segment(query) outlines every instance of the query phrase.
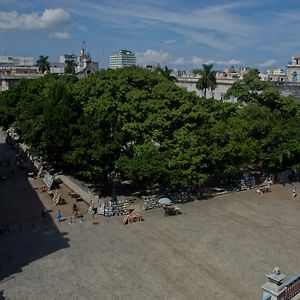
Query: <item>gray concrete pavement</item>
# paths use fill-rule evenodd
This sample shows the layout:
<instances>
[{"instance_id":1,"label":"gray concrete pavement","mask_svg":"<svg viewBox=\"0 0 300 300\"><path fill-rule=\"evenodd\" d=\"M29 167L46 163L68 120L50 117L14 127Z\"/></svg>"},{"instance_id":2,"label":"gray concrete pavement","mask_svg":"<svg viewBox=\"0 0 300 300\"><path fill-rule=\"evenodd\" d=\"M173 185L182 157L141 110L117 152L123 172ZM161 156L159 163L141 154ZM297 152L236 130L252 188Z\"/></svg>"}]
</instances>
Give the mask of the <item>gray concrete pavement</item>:
<instances>
[{"instance_id":1,"label":"gray concrete pavement","mask_svg":"<svg viewBox=\"0 0 300 300\"><path fill-rule=\"evenodd\" d=\"M90 191L90 193L84 189L74 180L69 176L63 175L59 175L59 177L64 184L70 189L74 192L78 194L88 205L92 199L96 204L97 199L95 195L93 195Z\"/></svg>"},{"instance_id":2,"label":"gray concrete pavement","mask_svg":"<svg viewBox=\"0 0 300 300\"><path fill-rule=\"evenodd\" d=\"M95 224L90 219L83 223L73 223L63 222L49 228L43 227L34 232L30 230L0 236L0 267L5 260L5 276L0 283L0 290L3 289L9 299L178 299L201 299L244 300L260 299L261 293L260 288L266 281L265 275L278 265L288 277L300 271L300 198L292 199L292 185L272 186L272 193L259 195L254 191L235 193L186 204L182 206L183 215L165 218L161 209L144 212L145 221L124 226L121 217L108 218L97 216Z\"/></svg>"}]
</instances>

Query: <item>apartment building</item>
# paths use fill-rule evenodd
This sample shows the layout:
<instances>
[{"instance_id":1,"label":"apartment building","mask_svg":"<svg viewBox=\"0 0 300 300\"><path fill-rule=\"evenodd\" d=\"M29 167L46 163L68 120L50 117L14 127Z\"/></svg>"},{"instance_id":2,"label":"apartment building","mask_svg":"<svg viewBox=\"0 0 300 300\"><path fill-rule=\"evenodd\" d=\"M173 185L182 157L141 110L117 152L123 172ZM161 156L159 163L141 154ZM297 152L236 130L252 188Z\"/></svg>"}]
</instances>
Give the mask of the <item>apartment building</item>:
<instances>
[{"instance_id":1,"label":"apartment building","mask_svg":"<svg viewBox=\"0 0 300 300\"><path fill-rule=\"evenodd\" d=\"M111 69L122 68L122 67L135 66L136 64L136 58L134 53L128 50L121 50L114 52L109 58L109 66Z\"/></svg>"}]
</instances>

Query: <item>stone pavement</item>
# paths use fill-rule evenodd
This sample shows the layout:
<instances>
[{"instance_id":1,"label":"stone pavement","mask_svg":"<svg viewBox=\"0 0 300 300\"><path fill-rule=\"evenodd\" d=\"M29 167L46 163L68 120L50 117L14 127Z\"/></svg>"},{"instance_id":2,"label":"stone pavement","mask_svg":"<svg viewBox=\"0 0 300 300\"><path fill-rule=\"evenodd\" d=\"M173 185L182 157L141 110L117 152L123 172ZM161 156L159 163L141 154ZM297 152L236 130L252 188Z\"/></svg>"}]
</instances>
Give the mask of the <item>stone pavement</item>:
<instances>
[{"instance_id":1,"label":"stone pavement","mask_svg":"<svg viewBox=\"0 0 300 300\"><path fill-rule=\"evenodd\" d=\"M9 164L2 162L0 166L0 224L31 224L42 220L42 209L46 208L50 216L54 218L57 210L61 211L64 218L72 215L72 206L75 200L70 197L69 193L71 190L63 184L60 184L58 191L65 201L65 205L56 206L54 202L46 192L42 192L41 188L43 184L42 179L38 178L34 179L27 176L26 170L18 168L16 164L16 152L10 146L5 143L5 138L2 131L0 134L0 156L3 161L8 160ZM87 212L87 206L83 201L77 203L81 214Z\"/></svg>"},{"instance_id":2,"label":"stone pavement","mask_svg":"<svg viewBox=\"0 0 300 300\"><path fill-rule=\"evenodd\" d=\"M0 291L3 290L8 299L125 299L199 299L246 300L262 298L260 288L266 281L265 275L278 266L289 276L300 271L300 195L292 199L292 187L300 188L300 184L271 186L271 193L258 195L255 190L229 194L209 199L181 205L182 215L165 218L162 209L142 212L146 221L123 226L122 217L107 218L100 216L87 216L82 224L78 218L71 225L67 220L56 224L53 219L48 217L46 223L42 221L40 212L43 207L47 208L52 218L56 209L49 195L40 191L42 183L40 179L28 179L24 170L14 167L14 152L0 139L0 156L10 158L10 166L1 166L0 174L8 175L6 180L0 183L0 223L12 224L24 223L21 231L18 225L11 226L11 233L0 234ZM70 216L73 200L68 198L69 189L63 185L60 190L68 204L59 207L63 212L63 216ZM12 167L15 175L9 176ZM82 201L82 210L87 206Z\"/></svg>"},{"instance_id":3,"label":"stone pavement","mask_svg":"<svg viewBox=\"0 0 300 300\"><path fill-rule=\"evenodd\" d=\"M98 200L97 197L90 192L87 191L82 187L73 179L69 176L63 175L59 175L59 177L64 184L71 190L78 194L88 205L92 199L93 200L95 204Z\"/></svg>"},{"instance_id":4,"label":"stone pavement","mask_svg":"<svg viewBox=\"0 0 300 300\"><path fill-rule=\"evenodd\" d=\"M55 224L50 222L48 226L0 235L0 287L9 299L142 299L204 299L241 300L260 299L262 294L260 288L266 281L265 275L278 265L288 277L300 271L300 197L292 198L292 185L280 186L272 186L272 192L258 195L254 190L224 195L207 200L198 201L181 205L183 215L168 217L164 217L162 209L158 209L142 212L146 221L123 226L121 217L108 218L97 216L94 222L90 219L82 223L77 220L72 224L65 222ZM295 185L300 191L300 184Z\"/></svg>"}]
</instances>

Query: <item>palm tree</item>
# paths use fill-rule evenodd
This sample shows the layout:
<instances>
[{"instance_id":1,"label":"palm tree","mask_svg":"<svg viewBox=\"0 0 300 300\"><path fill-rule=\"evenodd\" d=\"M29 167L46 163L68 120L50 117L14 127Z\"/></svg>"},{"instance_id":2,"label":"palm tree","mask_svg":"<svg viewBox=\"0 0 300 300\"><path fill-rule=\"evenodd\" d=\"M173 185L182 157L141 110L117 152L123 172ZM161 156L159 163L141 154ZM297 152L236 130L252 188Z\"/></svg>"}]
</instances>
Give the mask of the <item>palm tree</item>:
<instances>
[{"instance_id":1,"label":"palm tree","mask_svg":"<svg viewBox=\"0 0 300 300\"><path fill-rule=\"evenodd\" d=\"M74 60L65 60L65 65L64 70L65 74L75 74L75 68L77 65Z\"/></svg>"},{"instance_id":2,"label":"palm tree","mask_svg":"<svg viewBox=\"0 0 300 300\"><path fill-rule=\"evenodd\" d=\"M45 72L50 70L50 63L48 61L49 56L44 56L40 55L38 61L37 59L36 65L38 68L39 72L44 73L45 73Z\"/></svg>"},{"instance_id":3,"label":"palm tree","mask_svg":"<svg viewBox=\"0 0 300 300\"><path fill-rule=\"evenodd\" d=\"M196 85L197 89L202 90L204 90L204 96L206 99L206 93L207 89L215 90L213 89L215 89L217 85L216 80L216 73L217 72L213 71L212 72L213 64L203 64L203 70L202 68L199 72L199 75L202 77L197 81Z\"/></svg>"},{"instance_id":4,"label":"palm tree","mask_svg":"<svg viewBox=\"0 0 300 300\"><path fill-rule=\"evenodd\" d=\"M171 75L172 71L172 69L169 69L166 65L164 69L163 69L158 65L156 68L157 72L166 78L167 79L173 82L177 82L178 81L176 77Z\"/></svg>"}]
</instances>

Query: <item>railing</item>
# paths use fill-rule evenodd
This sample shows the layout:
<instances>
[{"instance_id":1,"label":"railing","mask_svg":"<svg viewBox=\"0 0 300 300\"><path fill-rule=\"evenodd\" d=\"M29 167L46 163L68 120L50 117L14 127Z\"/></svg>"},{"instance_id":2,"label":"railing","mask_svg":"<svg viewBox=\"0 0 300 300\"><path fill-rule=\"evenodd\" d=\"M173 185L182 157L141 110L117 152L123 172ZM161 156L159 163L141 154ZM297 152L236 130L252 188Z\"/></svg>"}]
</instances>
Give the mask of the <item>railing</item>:
<instances>
[{"instance_id":1,"label":"railing","mask_svg":"<svg viewBox=\"0 0 300 300\"><path fill-rule=\"evenodd\" d=\"M287 282L285 283L286 289L284 297L284 300L288 300L293 298L295 296L300 292L300 273L299 273Z\"/></svg>"}]
</instances>

